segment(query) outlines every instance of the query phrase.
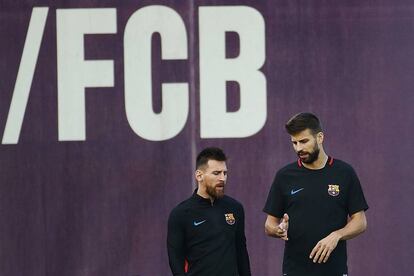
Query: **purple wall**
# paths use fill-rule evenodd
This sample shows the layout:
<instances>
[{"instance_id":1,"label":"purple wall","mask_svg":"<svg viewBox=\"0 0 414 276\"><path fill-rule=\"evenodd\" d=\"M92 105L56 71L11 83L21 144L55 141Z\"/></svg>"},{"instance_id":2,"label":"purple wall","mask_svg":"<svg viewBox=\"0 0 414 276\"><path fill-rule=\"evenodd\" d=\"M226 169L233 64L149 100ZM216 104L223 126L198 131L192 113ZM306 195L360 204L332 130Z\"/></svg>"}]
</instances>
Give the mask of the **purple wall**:
<instances>
[{"instance_id":1,"label":"purple wall","mask_svg":"<svg viewBox=\"0 0 414 276\"><path fill-rule=\"evenodd\" d=\"M188 117L183 129L173 138L162 141L148 141L135 134L128 122L125 110L124 83L124 29L130 17L136 10L149 5L155 5L154 1L55 1L20 1L2 0L0 4L0 135L5 128L28 27L33 7L49 7L46 24L18 143L0 145L0 274L11 276L29 275L68 276L170 276L165 246L167 217L171 208L191 194L193 187L193 161L197 152L205 146L221 146L230 158L228 164L230 172L227 193L243 202L246 213L246 230L253 274L258 276L277 275L281 268L283 242L265 237L263 227L265 214L261 211L276 169L296 159L282 125L290 116L301 111L315 112L323 120L325 131L325 148L331 156L350 162L359 174L370 209L367 213L368 229L366 233L349 242L349 275L409 275L414 274L412 236L414 223L410 215L414 206L412 199L414 193L412 164L414 115L410 110L414 100L414 4L408 1L303 1L157 1L157 4L169 6L181 16L187 32L188 42L188 59L179 61L161 61L159 36L153 39L153 87L154 111L161 112L161 82L188 82L190 90ZM261 70L267 80L267 121L257 134L243 138L200 138L199 49L198 6L217 6L225 5L250 5L263 16L265 23L265 63ZM113 34L90 35L85 37L85 58L114 60L114 87L88 88L86 92L86 139L82 141L58 141L58 93L56 9L116 7L117 32ZM236 84L228 87L227 107L229 111L237 111L241 97ZM239 50L238 36L228 35L226 55L237 57Z\"/></svg>"}]
</instances>

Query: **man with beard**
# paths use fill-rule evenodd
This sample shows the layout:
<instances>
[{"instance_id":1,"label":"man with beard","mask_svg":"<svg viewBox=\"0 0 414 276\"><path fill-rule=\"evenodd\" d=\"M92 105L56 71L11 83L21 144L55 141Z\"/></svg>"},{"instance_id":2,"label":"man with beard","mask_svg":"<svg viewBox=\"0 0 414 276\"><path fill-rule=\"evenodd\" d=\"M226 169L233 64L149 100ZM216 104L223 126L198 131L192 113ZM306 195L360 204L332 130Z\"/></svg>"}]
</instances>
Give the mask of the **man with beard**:
<instances>
[{"instance_id":1,"label":"man with beard","mask_svg":"<svg viewBox=\"0 0 414 276\"><path fill-rule=\"evenodd\" d=\"M227 177L226 156L220 148L206 148L197 155L195 177L198 187L190 198L181 203L171 211L168 223L167 245L170 267L174 276L251 276L244 227L244 211L242 205L234 199L224 194Z\"/></svg>"},{"instance_id":2,"label":"man with beard","mask_svg":"<svg viewBox=\"0 0 414 276\"><path fill-rule=\"evenodd\" d=\"M346 245L346 240L353 238L365 231L367 225L365 212L368 208L358 177L352 167L346 163L328 156L325 152L323 146L324 135L319 120L313 113L300 113L291 118L285 126L287 131L290 135L293 147L299 158L296 162L290 164L279 170L271 187L264 210L267 215L265 226L265 231L267 235L285 240L285 247L283 263L283 275L292 276L348 276Z\"/></svg>"}]
</instances>

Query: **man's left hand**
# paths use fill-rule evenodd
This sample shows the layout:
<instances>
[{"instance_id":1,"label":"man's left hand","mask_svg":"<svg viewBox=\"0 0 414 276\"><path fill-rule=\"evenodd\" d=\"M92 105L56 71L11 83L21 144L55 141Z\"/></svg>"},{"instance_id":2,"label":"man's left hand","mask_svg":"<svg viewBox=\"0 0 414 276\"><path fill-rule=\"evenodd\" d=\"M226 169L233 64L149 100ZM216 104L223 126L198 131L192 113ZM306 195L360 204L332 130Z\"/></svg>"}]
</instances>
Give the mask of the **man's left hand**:
<instances>
[{"instance_id":1,"label":"man's left hand","mask_svg":"<svg viewBox=\"0 0 414 276\"><path fill-rule=\"evenodd\" d=\"M309 258L312 259L314 263L319 262L317 263L322 263L322 262L326 263L332 252L336 247L341 237L340 237L339 233L335 232L332 232L332 233L323 239L319 241L313 249L311 253Z\"/></svg>"}]
</instances>

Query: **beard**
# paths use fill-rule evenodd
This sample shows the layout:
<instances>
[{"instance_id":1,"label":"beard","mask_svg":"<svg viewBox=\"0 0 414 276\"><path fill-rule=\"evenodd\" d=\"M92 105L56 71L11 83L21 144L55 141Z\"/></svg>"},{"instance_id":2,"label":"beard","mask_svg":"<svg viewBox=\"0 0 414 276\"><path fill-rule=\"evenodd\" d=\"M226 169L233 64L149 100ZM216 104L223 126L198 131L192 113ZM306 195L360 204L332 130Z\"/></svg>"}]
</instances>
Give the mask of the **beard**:
<instances>
[{"instance_id":1,"label":"beard","mask_svg":"<svg viewBox=\"0 0 414 276\"><path fill-rule=\"evenodd\" d=\"M299 151L297 154L302 162L308 164L310 164L314 162L318 159L320 150L317 144L315 142L315 145L312 151L313 152ZM308 156L306 157L301 157L302 154L308 154Z\"/></svg>"},{"instance_id":2,"label":"beard","mask_svg":"<svg viewBox=\"0 0 414 276\"><path fill-rule=\"evenodd\" d=\"M223 197L224 195L224 185L222 190L216 190L216 186L206 186L206 191L209 196L214 199L218 199Z\"/></svg>"}]
</instances>

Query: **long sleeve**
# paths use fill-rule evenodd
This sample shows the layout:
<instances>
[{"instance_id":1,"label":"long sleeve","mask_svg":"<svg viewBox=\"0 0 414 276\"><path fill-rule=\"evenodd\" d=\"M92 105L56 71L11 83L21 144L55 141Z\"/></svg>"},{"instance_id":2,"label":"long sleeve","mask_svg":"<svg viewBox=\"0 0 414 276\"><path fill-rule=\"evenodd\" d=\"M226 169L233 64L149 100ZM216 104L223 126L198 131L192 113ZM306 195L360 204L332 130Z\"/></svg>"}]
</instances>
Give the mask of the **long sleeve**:
<instances>
[{"instance_id":1,"label":"long sleeve","mask_svg":"<svg viewBox=\"0 0 414 276\"><path fill-rule=\"evenodd\" d=\"M184 270L185 264L185 253L184 244L185 246L184 237L184 231L180 223L180 219L176 212L173 210L170 215L168 222L167 246L169 259L169 263L173 276L182 276L186 275Z\"/></svg>"},{"instance_id":2,"label":"long sleeve","mask_svg":"<svg viewBox=\"0 0 414 276\"><path fill-rule=\"evenodd\" d=\"M249 257L247 249L245 233L245 226L244 211L242 205L241 207L240 214L237 232L236 235L236 240L237 260L238 270L239 276L251 276Z\"/></svg>"}]
</instances>

